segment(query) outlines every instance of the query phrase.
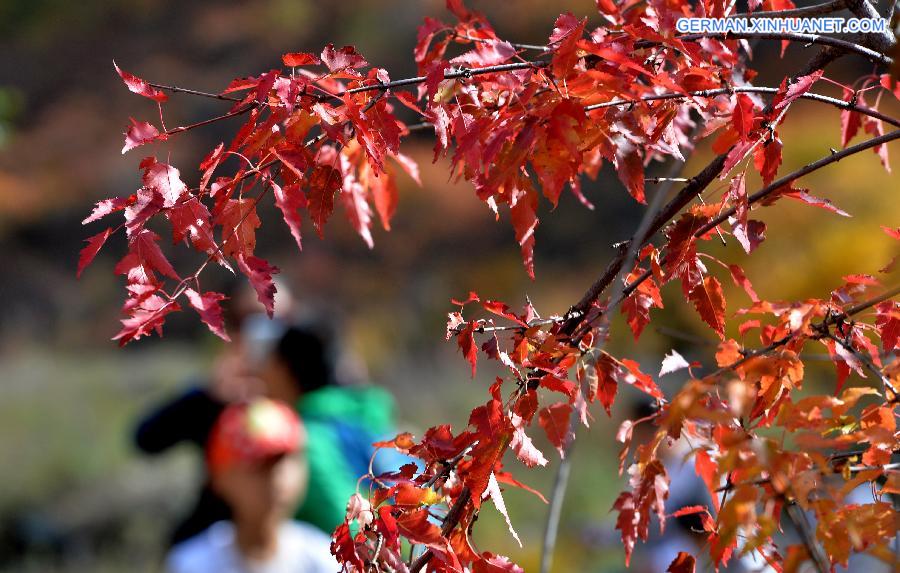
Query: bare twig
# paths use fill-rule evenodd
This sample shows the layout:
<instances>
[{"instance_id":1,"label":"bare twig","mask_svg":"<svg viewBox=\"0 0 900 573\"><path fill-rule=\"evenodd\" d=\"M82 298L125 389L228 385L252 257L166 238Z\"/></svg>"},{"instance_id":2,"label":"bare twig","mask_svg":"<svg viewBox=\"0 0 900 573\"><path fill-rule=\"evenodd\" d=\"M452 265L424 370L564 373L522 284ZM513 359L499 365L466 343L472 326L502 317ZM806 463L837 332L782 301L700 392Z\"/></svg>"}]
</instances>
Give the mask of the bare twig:
<instances>
[{"instance_id":1,"label":"bare twig","mask_svg":"<svg viewBox=\"0 0 900 573\"><path fill-rule=\"evenodd\" d=\"M799 506L792 502L788 501L785 507L786 513L800 536L815 567L818 573L828 573L831 569L827 558L816 540L806 515Z\"/></svg>"},{"instance_id":2,"label":"bare twig","mask_svg":"<svg viewBox=\"0 0 900 573\"><path fill-rule=\"evenodd\" d=\"M678 99L685 99L691 97L697 97L706 98L735 93L750 93L773 94L777 93L778 89L773 87L739 86L730 86L716 89L702 90L685 93L672 92L645 96L632 100L618 99L606 102L585 106L585 112L610 107L633 105L638 102ZM823 95L812 93L804 93L800 98L829 104L844 110L854 111L880 120L900 128L900 120L864 106Z\"/></svg>"},{"instance_id":3,"label":"bare twig","mask_svg":"<svg viewBox=\"0 0 900 573\"><path fill-rule=\"evenodd\" d=\"M444 538L449 535L459 522L462 517L465 507L471 499L471 492L468 487L463 487L462 491L444 519L441 530L441 534ZM427 564L434 556L432 550L428 549L411 564L409 569L410 573L417 573L424 568Z\"/></svg>"},{"instance_id":4,"label":"bare twig","mask_svg":"<svg viewBox=\"0 0 900 573\"><path fill-rule=\"evenodd\" d=\"M559 522L571 469L571 453L574 443L574 439L579 423L579 412L573 407L569 421L568 439L563 445L563 455L558 468L551 494L544 534L540 569L541 573L547 573L551 570ZM673 183L669 181L660 187L644 214L626 249L619 269L614 280L614 299L622 289L624 274L630 272L641 246L647 238L653 222L663 207L664 201ZM668 170L670 178L677 176L683 168L683 162L675 161ZM602 316L604 321L608 320L609 313L615 308L612 304ZM596 346L598 349L602 344L602 339L598 339Z\"/></svg>"},{"instance_id":5,"label":"bare twig","mask_svg":"<svg viewBox=\"0 0 900 573\"><path fill-rule=\"evenodd\" d=\"M886 375L874 364L870 358L839 337L834 335L832 332L828 332L825 336L845 349L850 353L871 372L880 380L884 388L889 390L893 393L895 397L900 397L897 389Z\"/></svg>"},{"instance_id":6,"label":"bare twig","mask_svg":"<svg viewBox=\"0 0 900 573\"><path fill-rule=\"evenodd\" d=\"M889 66L894 62L892 58L880 52L848 40L814 34L782 32L776 33L759 32L733 33L721 33L712 32L708 33L686 34L675 37L678 41L691 41L706 38L713 38L722 40L737 39L785 40L793 42L808 44L817 44L839 49L845 52L855 53L877 63ZM648 47L653 42L636 42L635 47Z\"/></svg>"},{"instance_id":7,"label":"bare twig","mask_svg":"<svg viewBox=\"0 0 900 573\"><path fill-rule=\"evenodd\" d=\"M240 102L241 99L225 95L206 92L198 90L147 82L148 85L154 88L170 91L174 93L182 93L227 101Z\"/></svg>"}]
</instances>

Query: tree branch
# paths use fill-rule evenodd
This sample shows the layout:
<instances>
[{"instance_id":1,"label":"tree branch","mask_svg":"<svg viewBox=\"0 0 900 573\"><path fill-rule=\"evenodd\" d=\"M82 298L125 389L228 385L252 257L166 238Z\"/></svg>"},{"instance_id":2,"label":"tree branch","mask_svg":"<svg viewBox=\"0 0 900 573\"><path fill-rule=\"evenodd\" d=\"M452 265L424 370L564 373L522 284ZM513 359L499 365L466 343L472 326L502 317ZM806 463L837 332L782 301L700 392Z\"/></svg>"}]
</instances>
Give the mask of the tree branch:
<instances>
[{"instance_id":1,"label":"tree branch","mask_svg":"<svg viewBox=\"0 0 900 573\"><path fill-rule=\"evenodd\" d=\"M686 34L674 37L682 41L691 41L706 38L712 38L721 40L738 39L750 39L783 40L807 44L817 44L839 49L846 52L855 53L877 63L889 66L894 62L892 58L875 50L847 40L832 37L813 34L782 32L777 33L757 32L749 32L743 33L735 32L721 33L712 32L708 33ZM635 48L647 46L653 42L635 42Z\"/></svg>"},{"instance_id":2,"label":"tree branch","mask_svg":"<svg viewBox=\"0 0 900 573\"><path fill-rule=\"evenodd\" d=\"M459 496L456 501L447 514L442 525L441 532L442 537L447 537L457 525L462 517L465 507L471 499L471 490L467 487L463 487ZM410 573L417 573L424 568L434 555L430 547L426 552L421 555L411 564L409 569Z\"/></svg>"},{"instance_id":3,"label":"tree branch","mask_svg":"<svg viewBox=\"0 0 900 573\"><path fill-rule=\"evenodd\" d=\"M158 89L166 90L175 93L182 93L227 101L236 102L242 101L241 99L225 95L206 92L198 90L147 82L149 86Z\"/></svg>"},{"instance_id":4,"label":"tree branch","mask_svg":"<svg viewBox=\"0 0 900 573\"><path fill-rule=\"evenodd\" d=\"M633 105L638 102L644 102L661 100L682 99L693 97L707 98L736 93L753 93L774 94L778 92L778 88L768 87L744 86L733 86L714 89L696 91L685 93L673 92L644 96L635 100L625 100L619 99L601 103L585 106L585 111L600 109L625 105ZM854 111L880 120L900 128L900 120L893 118L873 109L853 103L823 95L812 93L804 93L800 98L829 104L844 110Z\"/></svg>"},{"instance_id":5,"label":"tree branch","mask_svg":"<svg viewBox=\"0 0 900 573\"><path fill-rule=\"evenodd\" d=\"M815 567L818 573L827 573L831 570L829 562L821 548L818 544L812 531L806 515L794 502L786 501L785 510L789 518L800 536Z\"/></svg>"},{"instance_id":6,"label":"tree branch","mask_svg":"<svg viewBox=\"0 0 900 573\"><path fill-rule=\"evenodd\" d=\"M563 446L564 453L559 465L551 494L542 548L541 564L540 573L549 573L552 566L553 555L558 534L558 526L571 469L571 452L579 422L579 415L577 409L573 408L568 421L570 437ZM633 266L641 246L647 238L653 222L663 207L663 203L672 186L672 182L666 182L659 189L645 212L626 249L620 266L613 281L614 286L613 298L617 298L623 287L623 275ZM684 162L676 161L670 166L668 176L677 177L683 168ZM615 307L611 306L603 315L605 321ZM597 341L595 348L600 348L603 343L602 338Z\"/></svg>"},{"instance_id":7,"label":"tree branch","mask_svg":"<svg viewBox=\"0 0 900 573\"><path fill-rule=\"evenodd\" d=\"M900 129L888 133L846 148L845 149L822 158L778 179L767 186L748 197L748 203L752 205L758 202L782 187L786 186L799 178L849 156L871 148L879 146L900 138ZM696 232L694 236L699 237L728 219L736 212L736 208L732 207L725 210L718 216L714 218Z\"/></svg>"}]
</instances>

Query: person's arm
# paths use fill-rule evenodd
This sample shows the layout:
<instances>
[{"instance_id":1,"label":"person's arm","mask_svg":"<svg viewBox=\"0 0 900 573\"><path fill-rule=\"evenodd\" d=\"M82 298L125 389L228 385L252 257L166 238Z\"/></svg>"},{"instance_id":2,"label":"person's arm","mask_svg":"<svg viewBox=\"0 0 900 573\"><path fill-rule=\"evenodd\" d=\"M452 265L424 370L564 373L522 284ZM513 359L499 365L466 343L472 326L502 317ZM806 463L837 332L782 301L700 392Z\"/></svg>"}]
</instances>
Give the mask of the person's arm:
<instances>
[{"instance_id":1,"label":"person's arm","mask_svg":"<svg viewBox=\"0 0 900 573\"><path fill-rule=\"evenodd\" d=\"M147 453L158 453L182 441L190 441L202 447L214 422L224 407L222 403L202 388L194 388L166 403L151 412L140 421L135 433L135 441L138 448Z\"/></svg>"}]
</instances>

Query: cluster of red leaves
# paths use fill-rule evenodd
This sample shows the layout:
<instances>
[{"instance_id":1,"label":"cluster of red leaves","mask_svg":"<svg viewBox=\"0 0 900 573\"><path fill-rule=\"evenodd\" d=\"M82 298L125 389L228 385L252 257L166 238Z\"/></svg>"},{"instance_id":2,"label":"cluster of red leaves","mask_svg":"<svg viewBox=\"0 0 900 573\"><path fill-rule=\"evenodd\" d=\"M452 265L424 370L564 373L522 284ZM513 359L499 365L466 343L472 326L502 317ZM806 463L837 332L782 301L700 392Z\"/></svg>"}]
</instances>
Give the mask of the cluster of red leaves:
<instances>
[{"instance_id":1,"label":"cluster of red leaves","mask_svg":"<svg viewBox=\"0 0 900 573\"><path fill-rule=\"evenodd\" d=\"M699 3L651 1L626 6L606 0L597 1L602 27L566 13L557 19L537 59L525 58L535 48L502 40L483 16L449 0L454 25L426 17L413 54L421 76L392 82L385 70L372 67L353 47L283 54L284 68L232 81L216 98L233 102L227 114L193 125L166 129L162 111L168 99L162 89L115 67L129 89L158 103L161 126L131 119L122 153L228 117L246 117L234 140L217 145L201 163L198 186L189 188L176 168L149 157L141 161L142 187L131 195L99 201L85 224L122 211L125 221L89 238L79 260L79 275L112 234L124 229L129 251L115 267L127 282L121 344L162 329L167 314L180 310L181 295L214 333L226 340L219 293L201 291L198 274L212 263L245 274L270 314L273 309L277 268L255 254L258 205L270 193L299 249L304 216L320 236L337 207L370 248L375 211L386 231L397 206L397 168L418 181L418 167L399 151L401 142L415 128L435 130L434 157L449 156L453 176L471 181L478 197L498 216L506 209L527 271L532 276L540 194L555 208L565 188L591 209L579 183L609 164L634 200L645 203L645 168L655 160L682 159L700 137L723 157L719 178L729 180L721 194L686 209L663 229L663 242L642 244L622 276L625 284L619 300L595 300L583 314L541 318L529 302L518 314L506 304L470 294L448 318L447 339L454 338L475 376L480 353L509 373L491 384L488 402L472 411L467 428L457 434L447 424L430 428L418 442L408 433L381 444L422 460L373 479L378 487L351 500L347 521L334 532L332 549L348 570L518 571L508 559L474 548L469 531L488 497L518 540L503 502L501 484L528 489L503 468L507 451L528 468L549 463L527 432L536 422L562 457L578 423L590 424L588 405L598 400L609 416L621 384L633 386L656 405L652 417L624 422L619 430L621 472L629 472L629 487L613 504L628 561L637 539L647 540L653 514L663 529L667 517L699 513L714 565L727 564L735 552L756 552L776 568L791 571L810 556L810 546L777 547L774 540L786 504L795 504L817 516L816 535L831 563L846 563L851 552L865 551L884 558L898 519L882 496L900 492L892 457L900 448L895 419L900 367L882 360L900 350L900 304L886 296L875 277L854 274L829 299L771 303L760 298L742 269L700 250L706 240L729 233L749 255L765 240L766 223L750 216L755 206L772 205L784 196L846 216L839 208L793 185L796 176L778 179L783 144L776 129L795 100L809 96L822 71L782 81L777 89L755 91L738 39L684 39L674 34L674 20L684 16L722 16L731 8L720 0ZM602 316L618 304L636 340L651 320L651 309L663 307L663 286L680 281L682 296L721 340L715 358L718 369L704 376L674 351L664 359L659 377L687 368L691 378L670 398L635 360L613 356L598 347L610 335ZM708 488L712 508L696 506L667 513L667 455L681 439L688 440L697 473ZM900 96L893 77L869 75L844 88L840 143L845 149L860 129L877 137L885 131L863 98L874 90ZM821 343L836 367L835 395L795 398L804 378L803 351ZM151 222L166 219L174 243L186 243L206 259L192 275L181 275L164 255ZM722 281L730 278L751 300L737 315L759 315L737 325L740 341L730 337ZM871 482L877 497L872 505L843 503L852 488ZM880 386L843 388L849 375L868 373ZM401 557L401 538L426 549L412 564ZM631 447L635 426L654 426L651 441ZM668 571L694 571L695 557L682 552ZM790 0L751 2L751 9L792 9ZM764 189L748 194L749 169L758 174ZM756 331L761 346L753 351L744 342ZM791 440L771 438L773 428L791 432ZM886 145L872 147L888 169ZM465 318L476 307L486 318ZM873 320L857 321L863 311Z\"/></svg>"}]
</instances>

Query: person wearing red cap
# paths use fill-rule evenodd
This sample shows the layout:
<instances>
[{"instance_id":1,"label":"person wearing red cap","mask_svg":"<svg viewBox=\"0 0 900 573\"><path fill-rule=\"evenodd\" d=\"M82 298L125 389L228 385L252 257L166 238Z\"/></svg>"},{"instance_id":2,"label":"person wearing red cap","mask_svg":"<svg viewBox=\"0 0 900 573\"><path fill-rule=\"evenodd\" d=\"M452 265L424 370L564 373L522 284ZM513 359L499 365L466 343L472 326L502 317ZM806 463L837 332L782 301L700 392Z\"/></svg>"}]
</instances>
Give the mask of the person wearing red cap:
<instances>
[{"instance_id":1,"label":"person wearing red cap","mask_svg":"<svg viewBox=\"0 0 900 573\"><path fill-rule=\"evenodd\" d=\"M230 507L233 520L217 522L201 533L175 546L167 558L167 568L172 573L333 573L340 568L330 553L330 539L315 527L288 519L306 491L308 470L305 461L306 431L294 411L282 403L259 397L250 402L228 406L214 424L206 445L206 458L211 487Z\"/></svg>"}]
</instances>

